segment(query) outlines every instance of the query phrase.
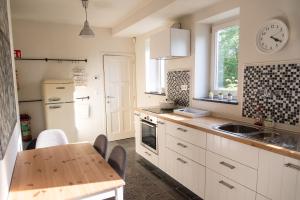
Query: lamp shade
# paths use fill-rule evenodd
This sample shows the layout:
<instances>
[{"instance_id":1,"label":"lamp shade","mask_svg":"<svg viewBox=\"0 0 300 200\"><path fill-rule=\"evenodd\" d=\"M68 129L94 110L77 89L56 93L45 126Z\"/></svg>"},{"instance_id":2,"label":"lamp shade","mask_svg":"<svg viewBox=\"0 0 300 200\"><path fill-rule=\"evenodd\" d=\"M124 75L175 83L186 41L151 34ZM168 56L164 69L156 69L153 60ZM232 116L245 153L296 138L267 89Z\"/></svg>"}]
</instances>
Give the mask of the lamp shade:
<instances>
[{"instance_id":1,"label":"lamp shade","mask_svg":"<svg viewBox=\"0 0 300 200\"><path fill-rule=\"evenodd\" d=\"M95 35L89 24L87 20L84 22L84 25L82 29L79 34L80 37L87 38L91 38L95 37Z\"/></svg>"}]
</instances>

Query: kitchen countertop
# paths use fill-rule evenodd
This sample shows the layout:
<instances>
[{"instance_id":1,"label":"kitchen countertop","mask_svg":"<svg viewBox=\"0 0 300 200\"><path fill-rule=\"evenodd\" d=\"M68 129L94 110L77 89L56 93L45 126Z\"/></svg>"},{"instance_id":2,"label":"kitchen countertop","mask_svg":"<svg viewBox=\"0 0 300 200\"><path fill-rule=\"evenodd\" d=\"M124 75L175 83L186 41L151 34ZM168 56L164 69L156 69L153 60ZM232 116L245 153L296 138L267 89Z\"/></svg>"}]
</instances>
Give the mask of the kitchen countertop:
<instances>
[{"instance_id":1,"label":"kitchen countertop","mask_svg":"<svg viewBox=\"0 0 300 200\"><path fill-rule=\"evenodd\" d=\"M255 147L262 149L279 154L300 160L300 152L281 147L252 139L238 136L237 135L227 134L223 132L213 129L214 126L221 125L227 123L238 122L231 120L222 118L212 117L189 118L184 116L182 116L172 113L161 114L157 114L147 111L146 111L141 108L136 108L135 111L145 113L150 115L155 116L161 119L182 125L202 131L222 137L235 141ZM242 121L238 123L243 123Z\"/></svg>"}]
</instances>

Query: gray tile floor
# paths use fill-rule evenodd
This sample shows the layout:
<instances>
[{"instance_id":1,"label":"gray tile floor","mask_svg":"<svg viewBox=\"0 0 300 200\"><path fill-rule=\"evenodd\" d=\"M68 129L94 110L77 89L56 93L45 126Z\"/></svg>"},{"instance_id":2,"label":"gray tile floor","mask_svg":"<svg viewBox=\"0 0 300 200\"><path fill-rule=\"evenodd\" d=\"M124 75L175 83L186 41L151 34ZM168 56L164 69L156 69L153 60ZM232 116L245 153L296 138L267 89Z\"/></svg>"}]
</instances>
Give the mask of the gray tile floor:
<instances>
[{"instance_id":1,"label":"gray tile floor","mask_svg":"<svg viewBox=\"0 0 300 200\"><path fill-rule=\"evenodd\" d=\"M108 143L109 145L108 154L115 145L121 145L126 149L128 157L128 164L126 174L126 184L124 194L124 199L127 200L192 200L201 200L201 199L173 179L144 159L135 152L135 143L134 139L128 139Z\"/></svg>"}]
</instances>

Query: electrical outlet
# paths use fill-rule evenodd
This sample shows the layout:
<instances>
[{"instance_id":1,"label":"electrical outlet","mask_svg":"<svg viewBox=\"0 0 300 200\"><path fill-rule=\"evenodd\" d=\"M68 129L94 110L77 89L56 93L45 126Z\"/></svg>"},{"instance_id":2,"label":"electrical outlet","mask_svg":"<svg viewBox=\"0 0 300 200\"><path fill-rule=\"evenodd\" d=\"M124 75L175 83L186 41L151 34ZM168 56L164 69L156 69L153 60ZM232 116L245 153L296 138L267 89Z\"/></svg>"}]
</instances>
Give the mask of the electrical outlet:
<instances>
[{"instance_id":1,"label":"electrical outlet","mask_svg":"<svg viewBox=\"0 0 300 200\"><path fill-rule=\"evenodd\" d=\"M181 85L181 90L184 91L188 90L188 85Z\"/></svg>"}]
</instances>

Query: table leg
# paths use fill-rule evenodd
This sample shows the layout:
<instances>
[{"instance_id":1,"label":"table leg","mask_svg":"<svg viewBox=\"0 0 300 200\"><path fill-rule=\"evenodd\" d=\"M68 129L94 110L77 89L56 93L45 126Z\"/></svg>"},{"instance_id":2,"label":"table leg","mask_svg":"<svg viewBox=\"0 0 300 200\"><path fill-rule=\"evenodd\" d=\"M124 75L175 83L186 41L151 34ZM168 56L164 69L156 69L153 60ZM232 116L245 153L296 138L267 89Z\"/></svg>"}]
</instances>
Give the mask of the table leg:
<instances>
[{"instance_id":1,"label":"table leg","mask_svg":"<svg viewBox=\"0 0 300 200\"><path fill-rule=\"evenodd\" d=\"M118 200L123 200L123 186L118 188L115 190L115 199Z\"/></svg>"}]
</instances>

